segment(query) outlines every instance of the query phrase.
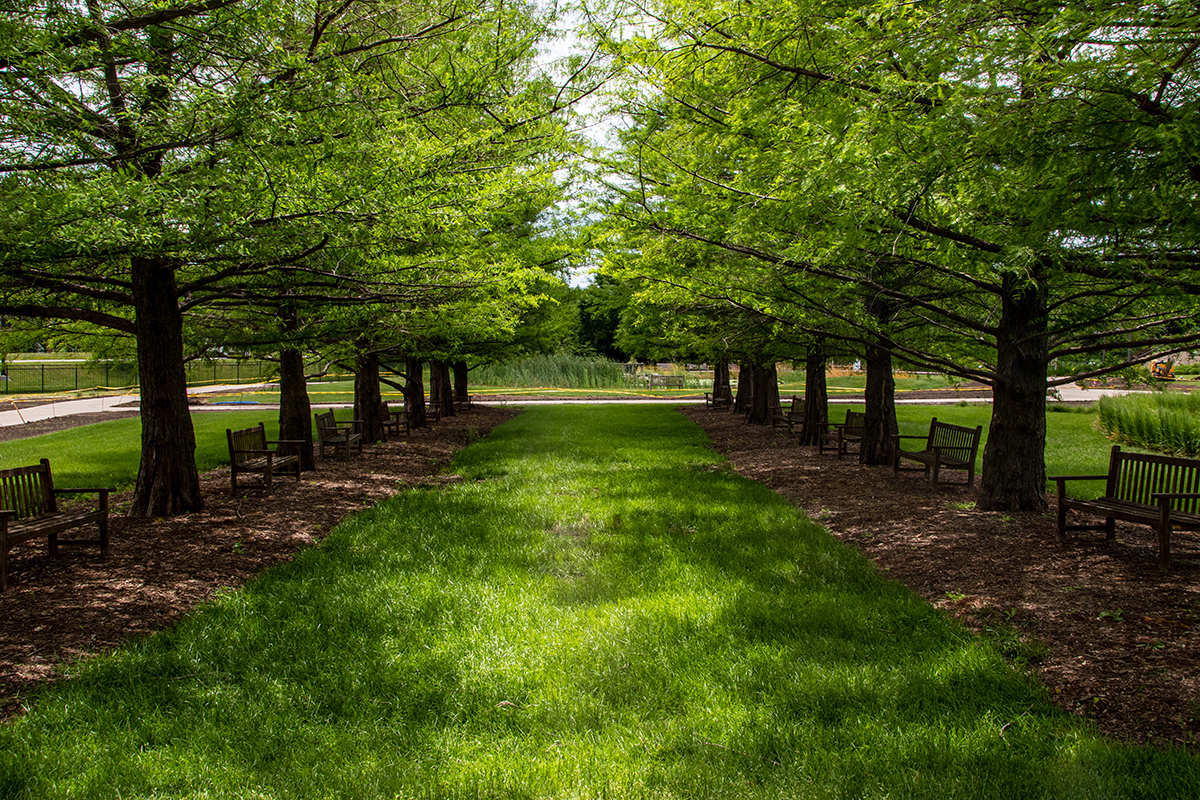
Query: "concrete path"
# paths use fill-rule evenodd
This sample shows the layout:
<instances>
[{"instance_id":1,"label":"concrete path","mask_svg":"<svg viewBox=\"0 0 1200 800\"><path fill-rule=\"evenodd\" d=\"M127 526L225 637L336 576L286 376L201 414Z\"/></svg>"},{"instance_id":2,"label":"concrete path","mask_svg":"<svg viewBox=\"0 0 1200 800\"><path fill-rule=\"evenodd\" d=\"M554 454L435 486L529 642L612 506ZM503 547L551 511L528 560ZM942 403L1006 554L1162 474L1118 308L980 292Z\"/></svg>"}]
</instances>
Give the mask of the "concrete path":
<instances>
[{"instance_id":1,"label":"concrete path","mask_svg":"<svg viewBox=\"0 0 1200 800\"><path fill-rule=\"evenodd\" d=\"M18 425L34 421L84 413L100 413L129 410L120 406L139 400L138 395L116 395L54 401L39 406L20 409L2 410L5 402L0 398L0 426ZM635 400L621 399L546 399L514 397L506 400L491 402L490 405L514 406L568 404L594 404L630 402L652 404L681 404L703 402L697 398L651 398ZM1071 384L1059 388L1061 400L1071 402L1093 401L1106 394L1113 395L1127 394L1130 390L1116 389L1084 389ZM926 398L906 400L901 392L897 398L897 404L952 404L962 402L991 402L991 398L959 398L949 393L946 398L932 399ZM202 394L258 388L269 383L243 386L212 386L189 389L189 394ZM243 410L254 406L243 404L218 405L214 404L201 407L204 412ZM861 403L861 397L830 395L830 404ZM314 408L338 407L338 404L313 403ZM278 406L264 404L256 407L273 408Z\"/></svg>"}]
</instances>

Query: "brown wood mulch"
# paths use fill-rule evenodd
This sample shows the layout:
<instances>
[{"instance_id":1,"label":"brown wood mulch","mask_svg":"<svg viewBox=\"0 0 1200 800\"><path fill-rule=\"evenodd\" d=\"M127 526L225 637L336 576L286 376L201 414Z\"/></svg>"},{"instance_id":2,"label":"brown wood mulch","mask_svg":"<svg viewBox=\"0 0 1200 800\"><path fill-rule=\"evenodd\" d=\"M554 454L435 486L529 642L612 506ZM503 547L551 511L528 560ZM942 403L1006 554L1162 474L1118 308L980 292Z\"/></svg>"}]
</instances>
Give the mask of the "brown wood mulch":
<instances>
[{"instance_id":1,"label":"brown wood mulch","mask_svg":"<svg viewBox=\"0 0 1200 800\"><path fill-rule=\"evenodd\" d=\"M119 508L128 505L131 492L114 495L109 558L100 559L97 547L61 548L59 558L49 558L44 540L13 548L9 586L0 596L0 719L17 713L30 689L59 677L63 665L166 627L219 590L237 587L267 567L290 559L298 550L317 541L345 518L410 486L452 482L456 478L439 474L454 453L516 412L478 406L465 414L444 419L429 428L414 430L410 438L367 446L363 455L350 460L318 459L318 470L304 473L300 482L291 477L276 477L271 495L257 489L255 477L239 478L239 497L231 497L228 467L202 475L203 512L167 519L139 519L121 515ZM20 438L91 423L113 415L83 414L0 429L0 439Z\"/></svg>"},{"instance_id":2,"label":"brown wood mulch","mask_svg":"<svg viewBox=\"0 0 1200 800\"><path fill-rule=\"evenodd\" d=\"M702 427L739 473L768 485L830 531L838 539L862 552L881 572L902 583L969 628L988 635L1029 665L1054 703L1072 713L1092 719L1103 732L1122 741L1181 747L1200 753L1200 539L1194 533L1173 536L1174 564L1166 572L1158 567L1156 537L1148 527L1118 523L1116 544L1107 547L1103 531L1073 532L1065 546L1058 543L1054 508L1044 513L998 513L973 510L978 488L971 490L961 483L934 487L917 471L893 477L891 467L866 466L792 443L784 429L745 425L740 415L692 407L681 411Z\"/></svg>"},{"instance_id":3,"label":"brown wood mulch","mask_svg":"<svg viewBox=\"0 0 1200 800\"><path fill-rule=\"evenodd\" d=\"M793 444L784 430L745 425L740 416L692 406L681 411L707 431L715 446L741 474L767 484L876 563L881 572L898 580L971 629L1024 642L1017 649L1057 705L1093 720L1103 732L1123 741L1178 746L1200 753L1200 539L1180 535L1175 566L1165 572L1158 568L1153 535L1145 527L1119 525L1116 545L1106 546L1102 532L1075 534L1065 546L1058 545L1053 513L984 513L970 508L977 492L962 486L930 487L918 472L894 479L889 468L863 466ZM57 560L46 557L44 545L15 548L12 582L0 599L0 710L5 717L18 712L30 688L55 679L63 664L168 626L218 590L240 585L266 567L290 558L351 514L410 485L452 480L437 475L457 448L515 413L481 406L466 414L414 432L410 440L369 446L366 456L349 461L325 460L299 484L283 477L272 496L250 490L242 500L229 497L227 469L203 476L205 511L176 519L147 521L115 516L110 558L102 561L91 548L67 549ZM95 421L95 414L0 430L0 440Z\"/></svg>"}]
</instances>

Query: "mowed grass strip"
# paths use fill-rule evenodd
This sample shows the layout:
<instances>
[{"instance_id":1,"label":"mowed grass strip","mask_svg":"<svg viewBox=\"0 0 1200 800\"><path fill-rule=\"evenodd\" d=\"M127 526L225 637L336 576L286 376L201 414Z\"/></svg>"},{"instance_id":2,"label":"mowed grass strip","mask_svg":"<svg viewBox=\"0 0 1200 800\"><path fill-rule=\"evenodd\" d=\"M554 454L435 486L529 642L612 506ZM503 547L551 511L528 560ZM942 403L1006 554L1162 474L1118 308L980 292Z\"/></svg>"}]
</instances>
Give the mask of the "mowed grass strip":
<instances>
[{"instance_id":1,"label":"mowed grass strip","mask_svg":"<svg viewBox=\"0 0 1200 800\"><path fill-rule=\"evenodd\" d=\"M215 601L171 630L79 666L74 677L31 698L29 713L0 728L0 797L347 798L811 797L992 798L1191 797L1200 783L1197 759L1182 753L1120 746L1101 740L1084 722L1053 709L1035 682L834 539L764 487L733 474L705 444L703 433L671 409L641 406L545 407L525 412L461 454L455 465L463 483L447 490L413 489L360 515L290 563Z\"/></svg>"}]
</instances>

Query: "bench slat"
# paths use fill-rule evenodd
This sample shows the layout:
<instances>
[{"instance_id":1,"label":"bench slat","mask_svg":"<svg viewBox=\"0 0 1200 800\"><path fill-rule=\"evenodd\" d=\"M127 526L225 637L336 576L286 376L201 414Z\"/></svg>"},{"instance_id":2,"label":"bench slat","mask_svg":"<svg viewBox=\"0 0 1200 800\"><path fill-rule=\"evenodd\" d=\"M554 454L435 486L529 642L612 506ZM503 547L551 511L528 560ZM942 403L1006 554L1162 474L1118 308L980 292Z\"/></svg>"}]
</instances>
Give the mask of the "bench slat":
<instances>
[{"instance_id":1,"label":"bench slat","mask_svg":"<svg viewBox=\"0 0 1200 800\"><path fill-rule=\"evenodd\" d=\"M267 447L264 422L254 427L235 431L230 429L226 430L230 456L231 493L237 495L237 478L240 473L248 472L261 475L263 484L269 493L272 489L273 477L275 473L293 473L298 481L301 480L301 460L298 454L281 454L277 448L273 450ZM288 441L292 445L304 445L303 441Z\"/></svg>"},{"instance_id":2,"label":"bench slat","mask_svg":"<svg viewBox=\"0 0 1200 800\"><path fill-rule=\"evenodd\" d=\"M976 457L982 434L982 426L972 428L940 422L934 416L931 420L929 432L923 437L908 435L894 435L893 475L897 477L901 469L910 469L901 466L901 459L917 462L936 486L939 482L941 469L966 471L966 485L973 486ZM920 449L904 449L899 445L902 439L923 439L925 445Z\"/></svg>"},{"instance_id":3,"label":"bench slat","mask_svg":"<svg viewBox=\"0 0 1200 800\"><path fill-rule=\"evenodd\" d=\"M1173 528L1200 530L1200 460L1153 454L1127 453L1115 444L1110 454L1110 463L1104 497L1092 500L1077 500L1066 495L1066 482L1081 478L1074 476L1055 476L1058 496L1058 531L1060 541L1065 541L1067 530L1105 529L1108 540L1115 539L1114 520L1150 525L1157 532L1160 550L1160 565L1169 566L1171 533ZM1095 526L1067 524L1067 513L1070 509L1104 517L1104 524ZM1159 498L1154 495L1185 495ZM1095 479L1092 475L1082 479Z\"/></svg>"},{"instance_id":4,"label":"bench slat","mask_svg":"<svg viewBox=\"0 0 1200 800\"><path fill-rule=\"evenodd\" d=\"M74 510L63 512L57 510L52 475L48 459L41 459L40 464L0 470L0 509L5 510L0 516L0 592L7 588L9 551L13 545L43 537L47 538L50 555L56 555L59 542L58 534L70 529L96 523L98 531L98 538L65 540L68 544L99 543L101 556L106 558L108 551L108 496L112 489L107 488L62 490L71 493L97 493L99 506L93 510Z\"/></svg>"}]
</instances>

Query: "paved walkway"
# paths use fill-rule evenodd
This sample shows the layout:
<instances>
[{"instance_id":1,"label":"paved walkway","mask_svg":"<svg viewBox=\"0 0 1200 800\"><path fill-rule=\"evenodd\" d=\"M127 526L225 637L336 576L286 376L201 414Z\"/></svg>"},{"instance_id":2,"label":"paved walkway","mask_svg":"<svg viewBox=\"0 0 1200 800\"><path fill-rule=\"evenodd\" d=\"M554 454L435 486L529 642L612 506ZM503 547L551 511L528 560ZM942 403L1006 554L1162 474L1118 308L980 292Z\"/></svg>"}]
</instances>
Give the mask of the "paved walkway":
<instances>
[{"instance_id":1,"label":"paved walkway","mask_svg":"<svg viewBox=\"0 0 1200 800\"><path fill-rule=\"evenodd\" d=\"M34 421L84 413L99 413L129 410L120 406L139 400L138 395L117 395L54 401L40 406L0 411L0 426L18 425ZM508 406L565 404L593 404L630 402L654 404L678 404L703 402L698 398L649 398L636 400L620 399L545 399L514 397L489 404ZM1128 394L1128 389L1084 389L1071 384L1059 388L1061 400L1071 402L1093 401L1106 394L1113 395ZM943 399L920 398L908 400L900 393L895 401L899 404L950 404L962 402L991 402L990 398L960 398L949 394ZM212 386L189 389L189 394L202 394L251 389L266 384L238 386ZM248 404L211 404L201 407L206 412L245 410ZM862 397L830 395L830 403L860 403ZM338 404L313 403L314 408L338 407ZM278 407L264 403L261 407L271 408ZM0 400L0 409L3 409L3 400Z\"/></svg>"}]
</instances>

